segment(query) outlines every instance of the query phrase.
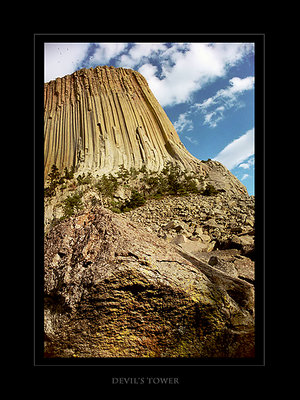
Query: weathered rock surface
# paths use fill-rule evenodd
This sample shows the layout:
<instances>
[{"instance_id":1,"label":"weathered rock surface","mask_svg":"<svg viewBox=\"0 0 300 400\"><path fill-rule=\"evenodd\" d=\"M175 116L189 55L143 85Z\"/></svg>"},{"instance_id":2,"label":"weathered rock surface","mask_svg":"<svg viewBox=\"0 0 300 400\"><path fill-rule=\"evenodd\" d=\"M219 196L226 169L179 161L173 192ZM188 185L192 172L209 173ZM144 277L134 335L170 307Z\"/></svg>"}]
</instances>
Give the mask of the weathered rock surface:
<instances>
[{"instance_id":1,"label":"weathered rock surface","mask_svg":"<svg viewBox=\"0 0 300 400\"><path fill-rule=\"evenodd\" d=\"M144 77L138 72L128 69L104 66L95 68L82 69L72 74L49 82L44 85L44 90L45 178L50 171L51 166L55 163L61 172L66 167L77 167L80 172L89 171L100 174L107 173L116 170L121 165L128 169L132 167L139 168L144 165L149 169L158 171L163 168L167 161L175 161L185 169L198 171L203 174L201 163L186 150L171 122L151 91Z\"/></svg>"},{"instance_id":2,"label":"weathered rock surface","mask_svg":"<svg viewBox=\"0 0 300 400\"><path fill-rule=\"evenodd\" d=\"M204 196L200 194L191 194L187 196L179 197L168 197L158 200L149 200L147 204L128 213L130 219L148 228L159 236L180 245L185 246L193 252L206 252L215 249L223 249L234 248L239 249L241 254L247 256L254 258L254 239L255 231L253 224L255 213L253 197L241 198L223 193L213 196ZM179 233L188 240L181 240L180 244L176 239Z\"/></svg>"},{"instance_id":3,"label":"weathered rock surface","mask_svg":"<svg viewBox=\"0 0 300 400\"><path fill-rule=\"evenodd\" d=\"M218 190L223 190L229 194L243 196L248 193L246 189L243 184L242 186L240 183L230 171L223 165L219 162L212 160L207 161L202 163L204 164L203 168L207 174L206 180L207 184L211 184Z\"/></svg>"},{"instance_id":4,"label":"weathered rock surface","mask_svg":"<svg viewBox=\"0 0 300 400\"><path fill-rule=\"evenodd\" d=\"M65 167L69 169L74 167L77 174L90 172L93 176L116 172L121 164L127 169L134 168L138 169L144 166L149 170L160 171L169 162L176 163L183 170L196 172L201 177L207 177L207 183L213 184L218 190L247 195L246 187L220 163L212 160L205 162L198 160L187 151L167 115L151 91L146 80L139 72L130 69L99 66L95 68L82 69L64 77L45 83L44 88L44 177L47 177L54 163L61 173Z\"/></svg>"},{"instance_id":5,"label":"weathered rock surface","mask_svg":"<svg viewBox=\"0 0 300 400\"><path fill-rule=\"evenodd\" d=\"M254 357L254 309L253 286L244 280L229 275L205 261L198 258L176 245L172 245L137 226L126 217L115 214L105 209L96 207L82 212L59 224L49 231L45 239L45 357Z\"/></svg>"}]
</instances>

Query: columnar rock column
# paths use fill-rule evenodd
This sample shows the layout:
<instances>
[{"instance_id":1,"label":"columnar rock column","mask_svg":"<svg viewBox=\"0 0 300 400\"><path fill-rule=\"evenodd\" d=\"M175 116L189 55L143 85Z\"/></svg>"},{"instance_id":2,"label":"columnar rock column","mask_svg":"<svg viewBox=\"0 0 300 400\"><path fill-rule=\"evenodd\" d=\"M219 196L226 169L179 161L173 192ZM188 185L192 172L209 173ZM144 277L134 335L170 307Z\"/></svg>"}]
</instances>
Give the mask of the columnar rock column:
<instances>
[{"instance_id":1,"label":"columnar rock column","mask_svg":"<svg viewBox=\"0 0 300 400\"><path fill-rule=\"evenodd\" d=\"M118 169L121 164L127 169L131 167L140 168L143 164L149 169L157 171L161 170L167 161L176 162L184 169L202 172L201 162L191 155L183 145L173 125L151 91L144 77L139 73L130 69L118 68L104 66L87 69L82 69L72 74L46 83L44 87L44 150L45 178L54 163L61 171L66 167L74 167L81 171L89 171L94 174L108 173Z\"/></svg>"}]
</instances>

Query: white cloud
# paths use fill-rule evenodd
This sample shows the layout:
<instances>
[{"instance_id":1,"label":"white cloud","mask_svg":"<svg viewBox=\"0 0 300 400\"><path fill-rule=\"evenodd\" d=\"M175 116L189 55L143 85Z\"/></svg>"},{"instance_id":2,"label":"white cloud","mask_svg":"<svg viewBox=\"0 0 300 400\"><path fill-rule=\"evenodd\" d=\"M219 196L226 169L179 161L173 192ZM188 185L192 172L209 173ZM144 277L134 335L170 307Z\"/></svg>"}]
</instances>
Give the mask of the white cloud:
<instances>
[{"instance_id":1,"label":"white cloud","mask_svg":"<svg viewBox=\"0 0 300 400\"><path fill-rule=\"evenodd\" d=\"M139 65L143 59L148 58L152 55L156 53L160 53L162 51L167 50L166 44L161 43L135 43L133 47L129 51L128 53L123 55L120 57L119 66L126 68L133 68Z\"/></svg>"},{"instance_id":2,"label":"white cloud","mask_svg":"<svg viewBox=\"0 0 300 400\"><path fill-rule=\"evenodd\" d=\"M161 78L158 77L158 70L152 70L148 69L146 78L151 89L162 106L171 105L187 102L195 91L199 89L209 82L214 80L219 77L224 76L229 68L242 60L244 56L253 50L253 45L248 43L218 43L214 44L202 43L176 43L168 47L164 44L158 43L141 43L134 46L127 55L123 55L120 59L120 66L133 68L138 67L143 60L146 63L137 69L144 75L144 65L149 63L149 57L157 56L162 68ZM239 82L232 81L232 86L238 87Z\"/></svg>"},{"instance_id":3,"label":"white cloud","mask_svg":"<svg viewBox=\"0 0 300 400\"><path fill-rule=\"evenodd\" d=\"M161 83L160 90L156 94L162 105L171 105L188 101L193 93L208 83L226 74L229 65L232 65L242 58L246 52L246 47L242 44L238 45L234 44L217 44L211 45L203 43L191 43L187 52L183 53L180 51L173 55L173 60L175 60L175 65L166 73L166 77Z\"/></svg>"},{"instance_id":4,"label":"white cloud","mask_svg":"<svg viewBox=\"0 0 300 400\"><path fill-rule=\"evenodd\" d=\"M198 144L198 141L197 140L192 138L193 137L187 136L184 137L191 143L194 144Z\"/></svg>"},{"instance_id":5,"label":"white cloud","mask_svg":"<svg viewBox=\"0 0 300 400\"><path fill-rule=\"evenodd\" d=\"M184 130L189 131L193 129L193 121L187 118L188 113L182 113L181 115L180 113L178 120L173 124L177 132L179 133Z\"/></svg>"},{"instance_id":6,"label":"white cloud","mask_svg":"<svg viewBox=\"0 0 300 400\"><path fill-rule=\"evenodd\" d=\"M93 63L96 63L100 65L103 65L109 62L109 60L117 56L123 52L126 48L128 45L128 43L97 43L98 46L93 55Z\"/></svg>"},{"instance_id":7,"label":"white cloud","mask_svg":"<svg viewBox=\"0 0 300 400\"><path fill-rule=\"evenodd\" d=\"M254 157L251 157L246 163L242 163L237 167L244 169L249 169L253 164L254 166Z\"/></svg>"},{"instance_id":8,"label":"white cloud","mask_svg":"<svg viewBox=\"0 0 300 400\"><path fill-rule=\"evenodd\" d=\"M238 100L239 96L246 91L254 88L254 77L251 76L244 78L235 77L229 80L229 84L230 84L227 88L218 90L215 95L205 100L201 103L197 103L192 107L199 110L204 114L204 124L208 125L213 128L216 127L218 122L224 118L224 112L235 107L240 107L243 105Z\"/></svg>"},{"instance_id":9,"label":"white cloud","mask_svg":"<svg viewBox=\"0 0 300 400\"><path fill-rule=\"evenodd\" d=\"M144 64L139 70L139 71L146 79L148 82L148 79L153 79L153 76L154 78L157 71L157 67L152 65L153 64L146 63L148 64Z\"/></svg>"},{"instance_id":10,"label":"white cloud","mask_svg":"<svg viewBox=\"0 0 300 400\"><path fill-rule=\"evenodd\" d=\"M210 113L207 113L204 118L204 124L206 124L213 128L216 127L218 122L223 119L223 111L220 107L219 111L218 108L217 110Z\"/></svg>"},{"instance_id":11,"label":"white cloud","mask_svg":"<svg viewBox=\"0 0 300 400\"><path fill-rule=\"evenodd\" d=\"M234 140L225 147L222 151L218 153L214 160L221 162L224 165L230 170L237 166L244 161L254 154L254 129L251 129L237 139Z\"/></svg>"},{"instance_id":12,"label":"white cloud","mask_svg":"<svg viewBox=\"0 0 300 400\"><path fill-rule=\"evenodd\" d=\"M44 43L44 78L45 82L56 79L58 77L62 77L66 75L71 74L76 71L77 67L84 58L89 47L90 43Z\"/></svg>"},{"instance_id":13,"label":"white cloud","mask_svg":"<svg viewBox=\"0 0 300 400\"><path fill-rule=\"evenodd\" d=\"M250 168L250 165L247 163L243 163L239 165L239 168L248 169Z\"/></svg>"},{"instance_id":14,"label":"white cloud","mask_svg":"<svg viewBox=\"0 0 300 400\"><path fill-rule=\"evenodd\" d=\"M250 76L242 79L238 77L235 77L231 79L230 80L231 87L229 89L229 96L230 96L234 93L239 93L244 91L253 89L254 85L254 77Z\"/></svg>"},{"instance_id":15,"label":"white cloud","mask_svg":"<svg viewBox=\"0 0 300 400\"><path fill-rule=\"evenodd\" d=\"M248 178L249 176L249 174L244 174L241 179L241 181L242 181Z\"/></svg>"}]
</instances>

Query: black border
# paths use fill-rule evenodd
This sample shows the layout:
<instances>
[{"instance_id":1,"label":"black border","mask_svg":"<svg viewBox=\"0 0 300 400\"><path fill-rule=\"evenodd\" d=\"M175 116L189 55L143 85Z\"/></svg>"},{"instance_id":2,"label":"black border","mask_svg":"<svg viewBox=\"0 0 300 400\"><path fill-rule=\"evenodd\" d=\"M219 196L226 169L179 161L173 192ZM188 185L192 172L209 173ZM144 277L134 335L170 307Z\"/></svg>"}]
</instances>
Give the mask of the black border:
<instances>
[{"instance_id":1,"label":"black border","mask_svg":"<svg viewBox=\"0 0 300 400\"><path fill-rule=\"evenodd\" d=\"M33 140L34 154L34 260L33 277L34 289L33 308L34 312L33 321L33 367L52 366L98 366L105 367L107 380L110 376L145 376L150 374L143 371L159 367L155 375L163 376L159 371L168 367L168 376L178 376L178 370L190 377L191 369L195 370L195 367L224 366L267 366L266 354L265 285L265 225L264 221L265 211L265 60L266 52L265 47L266 33L224 33L197 34L193 33L185 34L132 34L128 33L74 34L34 33L33 38L34 55L33 59L34 85L34 136ZM255 194L256 204L255 208L256 248L256 357L251 359L128 359L114 358L106 359L44 359L43 354L43 193L43 134L43 97L44 75L44 42L116 42L118 41L130 42L255 42Z\"/></svg>"}]
</instances>

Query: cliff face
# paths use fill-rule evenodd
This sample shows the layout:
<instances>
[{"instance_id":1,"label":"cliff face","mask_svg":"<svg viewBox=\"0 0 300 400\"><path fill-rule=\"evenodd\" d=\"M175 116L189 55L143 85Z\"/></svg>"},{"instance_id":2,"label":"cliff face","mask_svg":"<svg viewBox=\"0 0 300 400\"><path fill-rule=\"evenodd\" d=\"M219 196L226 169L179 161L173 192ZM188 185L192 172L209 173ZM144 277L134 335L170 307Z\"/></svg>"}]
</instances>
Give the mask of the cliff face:
<instances>
[{"instance_id":1,"label":"cliff face","mask_svg":"<svg viewBox=\"0 0 300 400\"><path fill-rule=\"evenodd\" d=\"M44 149L45 178L54 163L60 170L74 166L81 171L88 171L99 174L108 173L117 169L121 165L128 169L132 167L139 168L143 165L152 170L161 170L167 161L175 161L184 169L202 172L201 162L191 155L185 148L169 119L149 88L145 78L139 73L129 69L109 67L106 66L80 70L72 74L49 82L44 85Z\"/></svg>"}]
</instances>

